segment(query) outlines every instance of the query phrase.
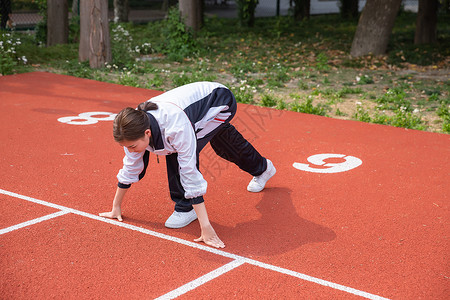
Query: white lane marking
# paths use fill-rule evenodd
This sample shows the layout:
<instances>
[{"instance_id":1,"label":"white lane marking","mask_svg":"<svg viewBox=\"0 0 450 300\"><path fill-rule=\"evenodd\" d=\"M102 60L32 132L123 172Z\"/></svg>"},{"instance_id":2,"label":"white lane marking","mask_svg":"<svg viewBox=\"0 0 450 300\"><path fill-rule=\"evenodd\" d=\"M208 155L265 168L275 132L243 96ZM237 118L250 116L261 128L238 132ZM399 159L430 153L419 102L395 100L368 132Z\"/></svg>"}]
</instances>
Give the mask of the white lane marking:
<instances>
[{"instance_id":1,"label":"white lane marking","mask_svg":"<svg viewBox=\"0 0 450 300\"><path fill-rule=\"evenodd\" d=\"M28 226L36 224L54 218L64 215L68 213L67 211L60 211L51 214L21 223L6 228L0 229L0 235Z\"/></svg>"},{"instance_id":2,"label":"white lane marking","mask_svg":"<svg viewBox=\"0 0 450 300\"><path fill-rule=\"evenodd\" d=\"M295 277L324 286L325 286L370 299L376 300L389 299L362 291L349 287L314 277L287 269L271 265L220 250L182 239L153 231L132 225L80 211L41 200L0 189L0 194L4 194L10 196L46 206L55 208L60 210L89 218L120 227L136 231L152 236L171 241L187 246L215 254L235 260L244 262L256 266L281 273L287 275Z\"/></svg>"},{"instance_id":3,"label":"white lane marking","mask_svg":"<svg viewBox=\"0 0 450 300\"><path fill-rule=\"evenodd\" d=\"M243 260L233 260L233 261L223 266L192 281L170 292L155 299L156 300L168 300L173 299L182 295L210 281L238 267L245 263Z\"/></svg>"},{"instance_id":4,"label":"white lane marking","mask_svg":"<svg viewBox=\"0 0 450 300\"><path fill-rule=\"evenodd\" d=\"M294 277L301 279L338 290L342 291L359 296L369 299L376 300L390 300L386 298L366 292L349 287L321 279L304 274L300 273L287 269L268 264L256 261L253 260L252 264L259 267L277 272Z\"/></svg>"}]
</instances>

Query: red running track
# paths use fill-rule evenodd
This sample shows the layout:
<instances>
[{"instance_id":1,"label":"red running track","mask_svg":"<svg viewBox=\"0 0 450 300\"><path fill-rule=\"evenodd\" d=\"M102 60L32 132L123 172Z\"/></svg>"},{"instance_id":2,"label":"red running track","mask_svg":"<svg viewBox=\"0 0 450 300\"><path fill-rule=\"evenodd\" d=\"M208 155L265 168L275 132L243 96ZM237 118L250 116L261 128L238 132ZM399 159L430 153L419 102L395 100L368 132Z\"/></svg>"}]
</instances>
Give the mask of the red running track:
<instances>
[{"instance_id":1,"label":"red running track","mask_svg":"<svg viewBox=\"0 0 450 300\"><path fill-rule=\"evenodd\" d=\"M46 73L29 73L0 77L1 139L0 154L0 262L1 268L0 293L4 299L82 298L140 299L144 298L219 299L237 298L242 299L348 299L364 297L371 299L449 299L448 222L450 136L316 116L240 104L234 124L262 153L273 161L278 171L262 193L254 194L245 191L251 176L219 158L207 147L201 154L201 169L209 184L206 201L211 222L227 247L220 251L192 241L200 233L197 221L180 230L165 229L164 222L173 209L168 193L164 158L159 164L153 154L147 176L129 191L123 207L124 223L98 218L98 213L110 209L116 185L116 174L122 163L123 151L112 139L111 121L102 120L126 106L135 106L160 92ZM70 125L65 117L73 117L73 122L97 122L89 125ZM100 114L78 115L90 112L107 112Z\"/></svg>"}]
</instances>

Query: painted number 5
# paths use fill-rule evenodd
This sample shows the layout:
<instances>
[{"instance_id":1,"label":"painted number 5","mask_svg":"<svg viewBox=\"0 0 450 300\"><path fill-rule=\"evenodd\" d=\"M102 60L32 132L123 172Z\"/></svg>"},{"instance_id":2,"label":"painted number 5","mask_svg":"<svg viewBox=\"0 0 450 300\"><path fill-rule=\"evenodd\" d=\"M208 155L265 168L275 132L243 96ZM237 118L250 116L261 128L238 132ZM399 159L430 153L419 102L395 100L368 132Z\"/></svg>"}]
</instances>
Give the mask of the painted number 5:
<instances>
[{"instance_id":1,"label":"painted number 5","mask_svg":"<svg viewBox=\"0 0 450 300\"><path fill-rule=\"evenodd\" d=\"M348 171L357 167L361 165L362 161L358 158L353 156L349 156L342 154L318 154L310 156L306 160L311 164L298 163L294 163L293 167L299 170L310 172L319 173L336 173ZM345 161L335 163L331 162L325 162L325 160L331 158L344 160Z\"/></svg>"}]
</instances>

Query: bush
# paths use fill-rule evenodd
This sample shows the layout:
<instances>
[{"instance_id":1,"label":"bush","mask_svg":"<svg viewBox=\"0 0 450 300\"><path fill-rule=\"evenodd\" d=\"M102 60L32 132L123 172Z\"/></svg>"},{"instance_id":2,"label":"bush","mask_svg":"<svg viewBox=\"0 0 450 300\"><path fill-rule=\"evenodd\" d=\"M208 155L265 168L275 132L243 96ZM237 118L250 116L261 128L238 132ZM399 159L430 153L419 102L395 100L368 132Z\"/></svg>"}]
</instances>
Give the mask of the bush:
<instances>
[{"instance_id":1,"label":"bush","mask_svg":"<svg viewBox=\"0 0 450 300\"><path fill-rule=\"evenodd\" d=\"M236 3L238 7L238 16L241 26L244 26L253 27L253 26L255 22L255 10L259 2L259 0L237 0Z\"/></svg>"},{"instance_id":2,"label":"bush","mask_svg":"<svg viewBox=\"0 0 450 300\"><path fill-rule=\"evenodd\" d=\"M315 107L312 102L312 98L308 97L304 102L300 103L295 103L291 106L291 110L294 111L303 113L312 114L323 116L325 116L327 111L327 106L319 103Z\"/></svg>"},{"instance_id":3,"label":"bush","mask_svg":"<svg viewBox=\"0 0 450 300\"><path fill-rule=\"evenodd\" d=\"M0 74L3 75L13 74L15 66L17 66L18 62L22 62L23 64L27 64L27 58L24 56L19 56L17 53L17 47L21 45L21 42L19 38L15 38L12 33L8 33L6 32L0 31Z\"/></svg>"},{"instance_id":4,"label":"bush","mask_svg":"<svg viewBox=\"0 0 450 300\"><path fill-rule=\"evenodd\" d=\"M177 7L172 7L169 11L167 19L164 21L164 25L162 29L162 35L165 39L165 43L163 47L163 53L167 55L169 59L176 61L182 61L186 58L192 56L197 50L197 46L192 32L183 22L179 11Z\"/></svg>"},{"instance_id":5,"label":"bush","mask_svg":"<svg viewBox=\"0 0 450 300\"><path fill-rule=\"evenodd\" d=\"M444 133L450 133L450 117L449 106L449 102L448 100L446 101L442 101L437 113L438 115L443 121L442 129Z\"/></svg>"},{"instance_id":6,"label":"bush","mask_svg":"<svg viewBox=\"0 0 450 300\"><path fill-rule=\"evenodd\" d=\"M132 48L132 42L133 40L128 30L121 24L111 24L111 41L112 63L121 68L129 65L134 63L137 54Z\"/></svg>"}]
</instances>

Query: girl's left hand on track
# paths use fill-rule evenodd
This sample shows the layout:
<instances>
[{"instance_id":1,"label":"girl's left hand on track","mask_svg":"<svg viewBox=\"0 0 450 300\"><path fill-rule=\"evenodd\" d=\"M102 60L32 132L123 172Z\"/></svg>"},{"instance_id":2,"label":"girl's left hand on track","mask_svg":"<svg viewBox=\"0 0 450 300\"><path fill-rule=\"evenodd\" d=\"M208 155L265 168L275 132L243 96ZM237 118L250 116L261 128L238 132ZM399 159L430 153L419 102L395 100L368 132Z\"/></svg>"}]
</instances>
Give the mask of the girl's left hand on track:
<instances>
[{"instance_id":1,"label":"girl's left hand on track","mask_svg":"<svg viewBox=\"0 0 450 300\"><path fill-rule=\"evenodd\" d=\"M196 242L202 242L202 241L208 245L211 246L218 248L223 248L226 246L225 245L220 239L215 232L211 225L205 228L202 228L201 236L197 239L193 240Z\"/></svg>"},{"instance_id":2,"label":"girl's left hand on track","mask_svg":"<svg viewBox=\"0 0 450 300\"><path fill-rule=\"evenodd\" d=\"M122 212L113 210L114 211L101 213L100 212L99 216L114 219L118 219L118 221L123 221L122 216L121 218L121 213Z\"/></svg>"}]
</instances>

